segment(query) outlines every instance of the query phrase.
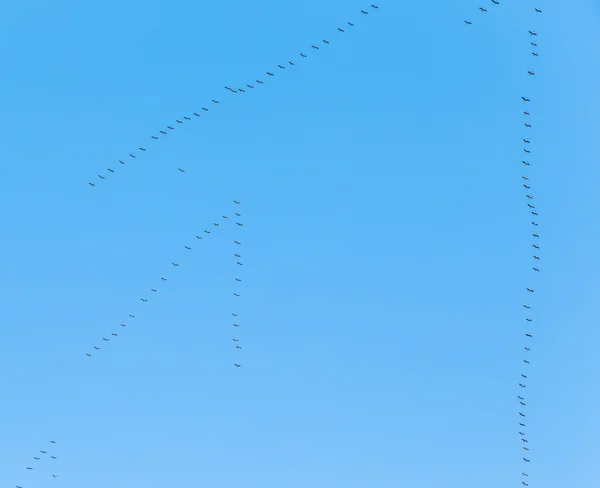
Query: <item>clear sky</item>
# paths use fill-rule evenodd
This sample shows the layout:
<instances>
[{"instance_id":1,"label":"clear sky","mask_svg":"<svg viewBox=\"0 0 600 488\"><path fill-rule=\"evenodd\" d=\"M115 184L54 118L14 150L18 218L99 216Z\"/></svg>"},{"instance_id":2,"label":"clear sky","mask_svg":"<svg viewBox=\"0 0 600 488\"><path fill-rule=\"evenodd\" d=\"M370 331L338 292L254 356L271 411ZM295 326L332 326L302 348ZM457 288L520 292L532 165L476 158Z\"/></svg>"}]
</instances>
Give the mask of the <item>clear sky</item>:
<instances>
[{"instance_id":1,"label":"clear sky","mask_svg":"<svg viewBox=\"0 0 600 488\"><path fill-rule=\"evenodd\" d=\"M360 0L253 1L49 1L7 2L0 18L1 95L0 100L0 209L2 269L0 367L0 486L81 488L129 487L296 488L443 488L520 486L523 467L517 399L526 329L533 332L526 392L530 487L599 486L599 326L600 172L598 34L600 6L595 0L482 2L489 12L478 12L479 2L381 2L377 12ZM533 273L530 218L521 175L528 175L539 214L541 273ZM525 128L521 96L529 96L532 128ZM524 137L531 140L530 168L522 166ZM531 56L529 29L537 30L538 58ZM256 86L236 95L223 87ZM532 305L529 327L522 304Z\"/></svg>"}]
</instances>

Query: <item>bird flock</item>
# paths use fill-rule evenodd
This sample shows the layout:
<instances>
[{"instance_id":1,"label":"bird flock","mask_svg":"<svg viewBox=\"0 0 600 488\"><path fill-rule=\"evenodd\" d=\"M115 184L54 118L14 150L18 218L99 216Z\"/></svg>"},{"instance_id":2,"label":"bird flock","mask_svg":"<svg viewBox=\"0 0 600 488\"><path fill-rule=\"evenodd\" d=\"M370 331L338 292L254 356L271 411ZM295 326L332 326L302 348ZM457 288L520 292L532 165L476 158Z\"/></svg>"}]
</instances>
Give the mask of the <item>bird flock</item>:
<instances>
[{"instance_id":1,"label":"bird flock","mask_svg":"<svg viewBox=\"0 0 600 488\"><path fill-rule=\"evenodd\" d=\"M526 433L527 403L523 391L527 386L529 378L527 368L530 364L533 335L530 328L533 324L532 313L532 297L536 290L528 285L525 290L527 296L526 303L522 305L525 312L524 322L527 327L525 333L524 356L522 360L522 370L519 381L519 396L517 394L519 422L518 434L520 437L522 453L522 460L527 466L531 461L529 440ZM525 193L526 203L529 214L530 224L534 228L531 234L533 251L532 257L533 261L531 270L536 277L540 270L540 236L537 230L539 225L537 221L539 216L536 205L532 203L534 199L532 189L530 176L524 173L521 177L521 183ZM529 133L532 128L531 120L532 116L529 110L530 98L522 95L521 99L525 105L523 112L525 118L523 125L525 134L522 139L525 158L521 162L527 170L531 166L530 157L531 152L530 147ZM528 30L529 43L527 49L532 49L531 54L536 60L539 56L537 39L538 35L536 30ZM529 475L525 469L521 472L522 486L529 486ZM533 67L528 67L526 75L531 79L535 79L535 71ZM539 7L533 9L536 17L543 13ZM487 12L487 8L479 7L480 11ZM498 5L498 0L491 0L493 4ZM465 20L466 25L472 25L471 21Z\"/></svg>"},{"instance_id":2,"label":"bird flock","mask_svg":"<svg viewBox=\"0 0 600 488\"><path fill-rule=\"evenodd\" d=\"M205 106L198 110L177 119L171 125L167 125L154 134L150 136L151 141L156 141L167 136L171 132L176 130L175 127L179 124L183 124L201 117L201 112L209 112L209 108ZM224 88L231 94L244 94L266 83L260 79L256 79L242 87L234 88L226 85ZM138 147L138 149L128 154L128 158L118 160L119 165L106 168L109 174L115 174L118 166L127 164L124 159L135 160L148 150L144 147ZM337 26L337 33L341 35L345 33L356 26L354 22L347 21L343 28ZM279 71L294 67L296 62L290 59L286 63L276 65ZM322 39L320 43L314 44L310 46L313 51L321 50L319 45L329 45L330 41L326 39ZM211 101L213 107L220 105L220 101L214 98ZM264 72L269 78L275 77L275 73L271 71ZM105 174L98 174L97 177L100 181L106 180ZM371 3L370 7L372 11L377 11L379 6ZM299 52L300 60L309 56L304 52ZM360 10L361 16L365 16L369 14L369 10ZM88 184L91 188L96 187L96 184L89 180ZM178 168L181 173L184 173L186 169Z\"/></svg>"},{"instance_id":3,"label":"bird flock","mask_svg":"<svg viewBox=\"0 0 600 488\"><path fill-rule=\"evenodd\" d=\"M231 316L235 319L232 327L240 328L239 318L238 320L239 313L238 300L241 296L239 286L242 281L239 271L234 278L235 287L233 294L236 301L232 309ZM28 472L33 472L36 461L42 461L46 457L53 461L59 459L52 451L57 441L50 441L51 447L50 451L43 449L39 451L39 455L33 456L33 465L26 464L25 469ZM236 228L240 233L245 224L241 221L243 215L239 212L240 200L234 200L235 210L231 219L228 215L222 215L221 219L226 225L230 220L235 222ZM120 335L114 330L127 328L127 322L136 318L135 314L129 313L127 320L112 328L112 332L105 334L102 338L103 344L107 344L111 341L117 339ZM150 297L159 292L160 285L166 285L169 279L166 273L160 276L160 282L148 289L148 293L140 298L141 303L149 303L149 299L146 296ZM242 244L241 238L236 236L236 238L233 242L235 249L234 255L235 265L240 269L243 265L241 252L239 249ZM196 235L195 239L199 241L210 235L215 231L221 227L221 223L214 221L212 226L203 230L203 235ZM93 345L93 349L85 353L85 357L90 358L103 348L99 345ZM240 339L234 336L235 349L238 355L242 348L240 344ZM241 361L236 357L233 365L237 368L241 368ZM171 267L173 270L180 267L179 262L171 262ZM186 252L192 251L192 246L188 245L183 245ZM15 488L23 488L24 485L16 484ZM52 478L58 478L58 474L52 474Z\"/></svg>"},{"instance_id":4,"label":"bird flock","mask_svg":"<svg viewBox=\"0 0 600 488\"><path fill-rule=\"evenodd\" d=\"M531 315L531 294L535 293L534 287L526 287L527 300L523 307L525 314L524 320L526 325L524 352L525 356L522 361L523 371L520 375L518 400L519 404L519 427L518 432L520 437L523 463L527 464L531 462L530 455L529 439L526 433L526 410L527 404L522 390L526 388L529 377L527 368L530 363L530 357L533 335L530 328L533 322ZM535 276L540 272L539 262L541 259L539 255L540 246L539 241L540 237L537 231L539 225L537 221L539 215L536 207L532 202L533 200L530 177L524 173L521 177L526 198L530 221L533 231L531 235L533 251L532 258L532 271ZM526 155L530 154L529 146L530 142L528 133L532 127L530 121L532 116L529 110L530 98L522 95L523 104L527 104L527 109L522 112L525 117L523 125L526 134L522 141L526 146L522 149ZM531 54L535 58L539 57L537 50L538 45L536 41L538 36L536 30L529 30L529 45L534 49ZM521 484L529 487L529 475L524 469L521 473L522 479ZM534 68L528 68L527 77L533 79L535 75ZM528 155L522 162L527 169L531 166ZM535 15L543 13L541 9L534 8Z\"/></svg>"},{"instance_id":5,"label":"bird flock","mask_svg":"<svg viewBox=\"0 0 600 488\"><path fill-rule=\"evenodd\" d=\"M523 305L525 312L524 320L526 325L524 349L523 368L520 376L518 402L519 426L518 433L520 437L523 463L531 463L530 448L526 432L527 402L523 392L529 379L526 368L530 363L529 359L531 352L533 336L530 328L533 322L531 304L535 291L531 284L525 288L527 299ZM233 260L237 269L233 281L231 321L235 331L232 339L234 346L234 368L242 368L242 362L239 358L242 346L238 331L241 324L239 305L242 294L240 288L242 284L243 256L241 251L242 239L237 236L233 243ZM526 203L531 218L530 225L535 228L531 234L533 251L533 260L532 271L536 277L540 271L540 251L538 228L538 213L533 201L531 179L527 174L523 174L521 183L525 191ZM522 95L521 100L525 105L523 126L525 133L522 139L524 145L523 150L527 157L521 161L527 170L531 166L529 133L532 128L531 120L532 116L529 110L531 98ZM240 201L234 199L235 211L231 219L226 215L222 215L221 219L212 223L212 227L207 228L199 235L195 235L196 240L201 240L220 228L222 224L226 224L233 221L240 233L244 226L239 209ZM171 131L176 131L175 127L201 117L201 112L208 112L209 108L203 106L200 110L175 120L174 125L167 125L156 133L150 136L152 142L168 136ZM99 344L106 345L119 336L116 331L125 329L130 319L135 319L135 315L130 313L127 320L114 327L101 338L102 342L94 345L84 356L90 358L103 348ZM58 460L53 451L56 441L50 441L50 451L43 449L39 451L40 455L33 456L33 466L26 465L26 471L33 471L37 462L47 458L53 461ZM246 93L266 83L260 78L241 87L224 86L228 93L237 95ZM169 279L167 274L160 276L160 281L148 289L146 294L140 297L141 303L149 303L153 295L159 292L161 286L166 286ZM535 30L528 30L532 58L539 58L537 39L538 35ZM283 64L277 64L277 70L264 72L270 78L276 76L273 71L291 69L297 64L291 59ZM342 27L337 26L337 33L341 35L355 27L355 23L349 21ZM132 161L148 150L144 147L140 147L135 151L128 154ZM321 42L310 46L313 51L320 50L320 45L329 45L330 41L323 38ZM529 474L523 469L521 485L528 486ZM528 67L526 74L528 78L535 79L535 67ZM109 167L107 176L98 174L99 180L105 180L108 175L116 173L115 169ZM179 262L171 262L172 271L180 267ZM220 101L215 98L210 100L214 107L220 105ZM192 251L192 247L189 243L183 246L187 253ZM305 52L299 52L300 60L309 57ZM370 4L370 10L375 11L380 8L376 4ZM534 8L535 15L542 14L542 9ZM369 15L368 10L360 10L361 16ZM501 3L497 0L490 0L495 7ZM486 7L478 7L482 13L488 12ZM126 161L119 159L119 165L125 165ZM178 167L178 172L185 173L185 169ZM465 24L472 25L471 20L464 20ZM89 181L90 188L97 185ZM15 488L24 488L19 483ZM57 474L52 474L52 478L58 478Z\"/></svg>"},{"instance_id":6,"label":"bird flock","mask_svg":"<svg viewBox=\"0 0 600 488\"><path fill-rule=\"evenodd\" d=\"M50 439L49 443L50 447L39 450L39 453L32 457L34 462L30 465L25 466L26 471L31 472L37 469L38 464L44 465L44 460L49 460L53 463L59 459L55 454L54 449L55 451L56 441ZM59 476L54 473L50 476L56 480ZM18 488L23 488L23 485L14 485ZM32 467L36 465L36 468Z\"/></svg>"},{"instance_id":7,"label":"bird flock","mask_svg":"<svg viewBox=\"0 0 600 488\"><path fill-rule=\"evenodd\" d=\"M166 285L169 279L163 274L154 286L148 289L146 294L139 299L143 303L148 303L151 296L159 292L160 285ZM240 201L234 200L236 207L234 214L235 226L239 229L245 226L241 221L242 214L236 208L240 205ZM115 326L110 333L105 334L101 339L105 344L117 338L120 335L114 331L119 328ZM207 228L202 231L207 236L221 227L220 222L213 222L211 231ZM242 257L238 249L234 253L236 266L243 267ZM93 349L85 353L86 358L92 357L94 353L101 350L101 346L97 345L93 345ZM122 329L127 328L127 322L136 318L135 314L129 313L126 321L119 324ZM179 262L171 262L171 268L174 270L180 267ZM242 246L242 242L239 238L233 241L236 247ZM225 223L229 222L229 216L222 215L221 220ZM238 289L233 292L234 298L239 298L241 295ZM187 244L183 246L186 252L192 251L192 247ZM238 284L243 280L236 274L234 283ZM235 318L238 317L237 307L235 312L231 311L231 316ZM200 235L195 235L196 240L201 240L206 236ZM242 367L239 363L235 362L235 367ZM235 322L233 327L239 327L239 323ZM237 345L237 350L241 349L241 345ZM233 339L238 343L239 339Z\"/></svg>"}]
</instances>

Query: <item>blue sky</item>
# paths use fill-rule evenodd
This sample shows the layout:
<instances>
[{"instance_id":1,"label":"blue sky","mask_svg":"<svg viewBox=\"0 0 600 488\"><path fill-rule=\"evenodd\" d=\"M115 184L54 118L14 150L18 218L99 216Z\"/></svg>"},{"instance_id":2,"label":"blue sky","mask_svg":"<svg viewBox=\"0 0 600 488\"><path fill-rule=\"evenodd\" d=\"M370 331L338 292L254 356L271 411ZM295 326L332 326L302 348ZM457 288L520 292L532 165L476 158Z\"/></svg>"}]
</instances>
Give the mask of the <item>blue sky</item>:
<instances>
[{"instance_id":1,"label":"blue sky","mask_svg":"<svg viewBox=\"0 0 600 488\"><path fill-rule=\"evenodd\" d=\"M379 2L381 9L360 15L369 3L350 0L287 2L109 2L33 1L4 6L0 29L3 81L0 197L3 265L0 310L4 336L0 346L0 433L0 483L4 486L42 487L211 486L215 488L398 487L520 486L522 466L518 427L517 383L523 370L524 302L532 303L533 335L527 394L530 487L596 486L598 482L598 340L599 206L598 69L594 62L600 7L590 0L504 2L481 13L476 2ZM531 227L521 177L527 171L539 213L541 274L531 272ZM531 97L532 129L524 129L521 96ZM540 58L531 57L527 29L537 30ZM523 169L522 137L531 139L531 167ZM59 459L34 461L32 457L49 446ZM241 87L254 84L245 94L228 93L222 86ZM232 311L239 313L240 329L232 328ZM243 228L233 224L235 211L242 213Z\"/></svg>"}]
</instances>

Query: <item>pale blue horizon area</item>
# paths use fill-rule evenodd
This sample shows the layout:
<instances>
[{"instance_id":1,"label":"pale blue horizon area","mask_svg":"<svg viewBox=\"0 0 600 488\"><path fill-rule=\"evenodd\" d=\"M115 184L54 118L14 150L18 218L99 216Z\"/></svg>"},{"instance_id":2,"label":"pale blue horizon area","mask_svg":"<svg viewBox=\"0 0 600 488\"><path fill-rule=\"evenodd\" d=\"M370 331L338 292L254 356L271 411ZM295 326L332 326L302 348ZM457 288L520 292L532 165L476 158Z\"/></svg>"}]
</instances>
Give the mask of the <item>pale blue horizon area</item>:
<instances>
[{"instance_id":1,"label":"pale blue horizon area","mask_svg":"<svg viewBox=\"0 0 600 488\"><path fill-rule=\"evenodd\" d=\"M2 256L1 324L0 486L82 488L171 487L252 488L444 488L521 486L523 469L532 488L596 487L600 481L600 437L598 256L600 72L596 63L600 6L591 0L523 2L379 2L377 11L359 0L220 2L54 2L35 0L4 5L0 25L0 52L3 62L0 133ZM530 464L522 461L517 397L522 372L527 372L526 409ZM532 228L521 175L528 175L540 227ZM532 272L532 230L540 233L540 273ZM531 140L530 167L523 167L523 136ZM523 364L526 331L533 332L527 370ZM532 57L529 30L536 30L539 58ZM251 83L256 87L235 95L224 89ZM231 313L239 313L240 329L233 328ZM532 127L523 126L526 107Z\"/></svg>"}]
</instances>

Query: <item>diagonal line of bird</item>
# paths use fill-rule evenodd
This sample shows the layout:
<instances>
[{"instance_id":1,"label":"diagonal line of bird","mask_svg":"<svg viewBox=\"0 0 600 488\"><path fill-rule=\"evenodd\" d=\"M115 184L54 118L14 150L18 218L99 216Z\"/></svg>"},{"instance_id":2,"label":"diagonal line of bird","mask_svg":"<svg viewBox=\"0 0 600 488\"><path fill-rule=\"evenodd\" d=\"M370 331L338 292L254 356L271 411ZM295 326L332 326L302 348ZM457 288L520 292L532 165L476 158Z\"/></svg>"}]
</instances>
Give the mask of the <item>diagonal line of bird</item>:
<instances>
[{"instance_id":1,"label":"diagonal line of bird","mask_svg":"<svg viewBox=\"0 0 600 488\"><path fill-rule=\"evenodd\" d=\"M179 118L171 125L167 125L156 133L150 136L152 141L156 141L167 136L171 132L176 130L175 127L179 124L183 124L201 116L201 112L209 112L209 108L203 106L200 110ZM254 81L250 82L241 88L233 88L229 86L224 87L229 93L236 94L242 94L250 91L266 83L259 78ZM136 160L138 156L148 151L146 147L139 147L136 151L131 152L125 159ZM355 27L355 23L348 21L343 27L337 27L338 34L343 34L347 30ZM112 167L109 167L105 170L110 174L115 174L116 170ZM319 44L311 44L312 51L320 50ZM275 77L275 73L271 71L264 72L269 78ZM215 107L221 103L214 97L211 102ZM294 61L288 60L287 65L290 68L296 65ZM286 70L286 65L277 64L278 70ZM123 158L118 160L119 165L127 165L126 161ZM106 176L102 174L96 175L101 181L106 180ZM302 52L299 55L301 59L309 57L306 53ZM371 3L371 10L378 10L379 6ZM361 15L365 16L370 13L366 10L361 10ZM322 39L322 44L329 45L330 41L326 39ZM89 187L96 187L95 183L88 181ZM186 171L181 168L177 168L181 173Z\"/></svg>"},{"instance_id":2,"label":"diagonal line of bird","mask_svg":"<svg viewBox=\"0 0 600 488\"><path fill-rule=\"evenodd\" d=\"M245 87L235 89L229 86L225 86L226 91L235 94L247 93L246 89L251 90L260 85L264 85L264 81L256 78L255 82L248 83ZM168 135L170 131L175 131L174 125L168 125L163 129L159 130L157 134L150 135L153 141L157 140ZM189 115L183 116L182 119L175 119L175 124L183 124L192 120L192 116L195 118L201 118L200 112L193 112ZM351 29L355 27L355 23L348 21L347 28L337 27L337 32L341 34L345 33L347 29ZM236 259L236 265L243 266L241 254L236 250L233 255ZM231 316L237 321L232 324L236 329L240 327L237 310L236 312L231 312ZM241 351L242 347L239 343L239 339L233 338L234 343L237 351ZM137 160L137 150L128 154L129 159ZM241 295L236 288L233 293L235 299L239 299ZM320 49L319 45L312 43L311 48L315 51ZM212 98L211 102L215 106L220 104L219 100ZM147 148L139 146L138 149L141 153L147 152ZM289 68L295 66L295 62L289 59L288 64ZM108 167L107 170L109 174L115 174L115 169ZM274 73L270 71L266 71L266 75L270 77L275 77ZM238 286L241 283L242 279L236 276L235 281ZM158 293L158 288L150 288L150 293ZM299 55L303 59L309 56L302 51ZM240 361L236 361L233 365L237 368L241 367ZM371 3L372 10L378 10L379 6ZM367 15L370 13L366 10L361 10L361 15ZM278 64L279 70L285 70L286 66ZM206 113L210 110L206 107L202 107L201 111ZM99 180L105 180L106 176L98 174ZM242 222L236 221L237 227L244 227ZM172 266L175 268L179 267L179 263L171 262ZM111 337L103 337L103 342L109 342ZM118 160L120 165L126 165L124 159ZM329 45L330 41L323 39L322 44ZM240 239L233 242L237 246L241 245ZM163 276L160 280L164 283L169 279ZM110 335L112 337L118 337L117 333L113 331ZM139 299L144 303L148 302L147 298L143 298ZM92 357L91 352L87 352L85 357ZM191 246L185 245L186 250L191 251ZM124 328L128 326L124 322L119 325ZM90 181L88 186L95 187L96 185ZM185 169L177 168L181 173L185 173ZM218 228L221 225L215 222L212 224ZM196 239L201 240L202 236L196 234ZM235 212L236 217L241 217L240 212ZM129 318L135 318L135 314L129 314ZM94 350L100 350L100 346L94 346ZM205 229L203 233L210 234L209 230ZM240 201L234 200L235 204L239 205ZM26 470L33 470L33 467L27 467ZM18 488L22 488L22 485L14 485ZM58 475L53 474L53 478L58 478ZM223 219L229 219L224 214ZM50 457L56 459L55 455ZM40 451L42 454L46 451Z\"/></svg>"},{"instance_id":3,"label":"diagonal line of bird","mask_svg":"<svg viewBox=\"0 0 600 488\"><path fill-rule=\"evenodd\" d=\"M483 13L487 13L488 12L487 8L481 6L477 8ZM495 6L500 4L501 3L497 0L491 0L492 4L496 5ZM472 25L472 21L468 20L464 20L465 24L470 25Z\"/></svg>"}]
</instances>

